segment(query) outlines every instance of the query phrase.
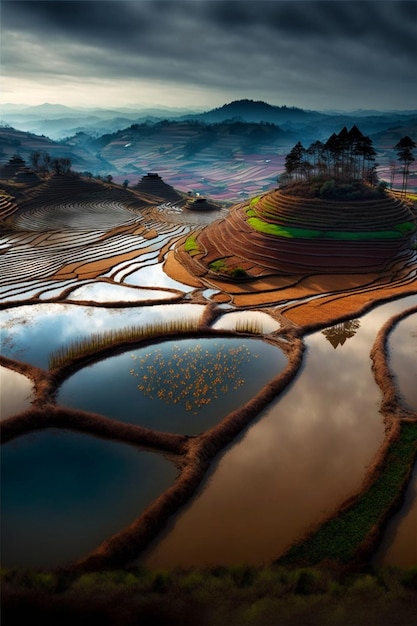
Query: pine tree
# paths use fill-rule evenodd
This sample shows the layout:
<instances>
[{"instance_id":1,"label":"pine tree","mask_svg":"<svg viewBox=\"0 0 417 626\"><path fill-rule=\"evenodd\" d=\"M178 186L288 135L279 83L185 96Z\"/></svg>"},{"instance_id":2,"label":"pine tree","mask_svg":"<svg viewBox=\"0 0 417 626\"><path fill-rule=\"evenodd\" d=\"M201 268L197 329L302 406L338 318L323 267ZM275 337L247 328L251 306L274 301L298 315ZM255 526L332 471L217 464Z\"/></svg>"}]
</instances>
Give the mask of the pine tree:
<instances>
[{"instance_id":1,"label":"pine tree","mask_svg":"<svg viewBox=\"0 0 417 626\"><path fill-rule=\"evenodd\" d=\"M413 155L413 151L417 146L415 142L409 137L405 136L393 147L397 152L398 157L398 161L403 164L403 169L402 194L405 195L406 193L409 174L409 166L415 159Z\"/></svg>"}]
</instances>

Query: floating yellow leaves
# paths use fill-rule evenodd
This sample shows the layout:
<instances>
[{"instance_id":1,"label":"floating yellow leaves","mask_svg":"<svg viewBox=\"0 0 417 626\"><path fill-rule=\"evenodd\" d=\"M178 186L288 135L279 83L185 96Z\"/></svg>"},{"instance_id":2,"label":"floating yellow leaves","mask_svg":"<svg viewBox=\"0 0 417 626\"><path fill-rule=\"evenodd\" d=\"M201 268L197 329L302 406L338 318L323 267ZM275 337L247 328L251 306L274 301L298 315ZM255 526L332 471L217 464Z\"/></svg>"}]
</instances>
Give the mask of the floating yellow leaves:
<instances>
[{"instance_id":1,"label":"floating yellow leaves","mask_svg":"<svg viewBox=\"0 0 417 626\"><path fill-rule=\"evenodd\" d=\"M136 362L136 367L130 370L130 374L140 379L138 389L145 395L151 399L158 399L169 405L183 404L186 411L193 411L196 415L199 409L217 399L223 394L238 390L245 382L242 371L243 365L259 358L259 354L252 353L245 344L234 346L228 346L224 343L213 341L209 348L204 348L199 342L190 347L189 342L183 346L176 343L172 345L150 351L142 357L131 354L132 359Z\"/></svg>"}]
</instances>

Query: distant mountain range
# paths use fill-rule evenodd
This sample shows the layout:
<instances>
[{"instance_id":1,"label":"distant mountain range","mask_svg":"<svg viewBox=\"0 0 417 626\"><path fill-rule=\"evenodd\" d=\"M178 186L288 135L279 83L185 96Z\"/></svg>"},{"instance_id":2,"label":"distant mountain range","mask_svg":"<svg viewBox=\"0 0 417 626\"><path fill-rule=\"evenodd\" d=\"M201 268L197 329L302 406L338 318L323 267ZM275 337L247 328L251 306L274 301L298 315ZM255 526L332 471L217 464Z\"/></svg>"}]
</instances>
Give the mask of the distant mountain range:
<instances>
[{"instance_id":1,"label":"distant mountain range","mask_svg":"<svg viewBox=\"0 0 417 626\"><path fill-rule=\"evenodd\" d=\"M369 134L383 131L391 126L400 125L417 117L417 111L368 111L360 109L352 113L336 112L321 112L285 106L275 106L262 101L244 99L231 102L220 107L203 112L189 109L170 108L166 107L105 109L96 108L70 107L64 105L47 103L36 106L26 107L22 105L6 104L1 107L0 125L9 125L16 129L47 136L55 140L60 140L80 132L96 137L124 129L135 123L145 123L153 124L163 120L196 121L212 124L231 120L245 122L259 123L264 122L279 125L283 131L297 131L304 136L309 133L317 138L328 136L329 132L335 132L344 126L351 126L355 123L360 123L362 132Z\"/></svg>"},{"instance_id":2,"label":"distant mountain range","mask_svg":"<svg viewBox=\"0 0 417 626\"><path fill-rule=\"evenodd\" d=\"M2 107L0 135L0 164L5 162L16 152L29 162L30 154L37 150L48 152L53 157L70 158L74 171L86 171L103 176L110 174L120 183L126 178L134 182L148 171L159 171L166 181L184 190L191 189L209 194L221 193L235 181L246 181L248 194L258 185L261 190L276 184L277 174L282 171L285 156L298 140L306 147L318 139L325 140L333 133L356 124L364 134L370 136L378 153L377 159L381 166L388 167L389 159L397 159L393 147L405 134L417 141L417 111L372 112L358 111L353 114L310 111L293 107L271 105L264 102L245 99L232 102L205 112L199 112L165 108L140 110L86 109L47 104L34 107L21 107L17 104ZM240 193L238 184L233 194Z\"/></svg>"}]
</instances>

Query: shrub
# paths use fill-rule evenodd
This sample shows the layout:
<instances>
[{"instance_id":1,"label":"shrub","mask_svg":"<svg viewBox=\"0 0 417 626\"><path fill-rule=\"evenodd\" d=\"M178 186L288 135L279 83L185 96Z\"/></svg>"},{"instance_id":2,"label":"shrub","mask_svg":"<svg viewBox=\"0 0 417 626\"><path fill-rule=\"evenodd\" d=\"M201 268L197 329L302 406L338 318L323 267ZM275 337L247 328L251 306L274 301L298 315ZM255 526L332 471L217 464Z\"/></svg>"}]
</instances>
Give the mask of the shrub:
<instances>
[{"instance_id":1,"label":"shrub","mask_svg":"<svg viewBox=\"0 0 417 626\"><path fill-rule=\"evenodd\" d=\"M310 568L297 570L294 590L295 593L304 595L309 594L324 593L327 589L327 583L322 574L318 570L314 570Z\"/></svg>"},{"instance_id":2,"label":"shrub","mask_svg":"<svg viewBox=\"0 0 417 626\"><path fill-rule=\"evenodd\" d=\"M150 589L156 593L166 593L172 585L172 574L167 571L160 571L156 572L152 581Z\"/></svg>"},{"instance_id":3,"label":"shrub","mask_svg":"<svg viewBox=\"0 0 417 626\"><path fill-rule=\"evenodd\" d=\"M405 571L402 577L401 581L404 587L408 588L409 589L417 590L417 565L411 567Z\"/></svg>"},{"instance_id":4,"label":"shrub","mask_svg":"<svg viewBox=\"0 0 417 626\"><path fill-rule=\"evenodd\" d=\"M355 579L349 588L349 593L356 595L364 595L369 598L371 596L379 594L383 590L375 577L369 574L365 574Z\"/></svg>"},{"instance_id":5,"label":"shrub","mask_svg":"<svg viewBox=\"0 0 417 626\"><path fill-rule=\"evenodd\" d=\"M237 267L238 268L234 268L231 272L231 275L235 278L240 278L247 277L247 273L243 268Z\"/></svg>"}]
</instances>

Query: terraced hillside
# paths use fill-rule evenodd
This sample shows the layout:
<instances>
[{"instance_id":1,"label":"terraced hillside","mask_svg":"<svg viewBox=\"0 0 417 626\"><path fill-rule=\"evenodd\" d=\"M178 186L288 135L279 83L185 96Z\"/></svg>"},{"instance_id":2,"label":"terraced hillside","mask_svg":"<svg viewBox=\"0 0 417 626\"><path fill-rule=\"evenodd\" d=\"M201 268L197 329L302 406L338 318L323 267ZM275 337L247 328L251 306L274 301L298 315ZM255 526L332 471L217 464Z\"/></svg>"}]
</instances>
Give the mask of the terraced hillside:
<instances>
[{"instance_id":1,"label":"terraced hillside","mask_svg":"<svg viewBox=\"0 0 417 626\"><path fill-rule=\"evenodd\" d=\"M416 229L413 215L407 205L395 196L385 193L373 199L349 201L333 201L292 196L276 190L234 208L226 218L210 225L200 232L195 238L196 244L188 260L199 274L205 270L236 277L256 277L269 274L287 275L325 273L368 272L384 270L397 256L411 254L411 238ZM180 252L181 258L185 259L185 252Z\"/></svg>"},{"instance_id":2,"label":"terraced hillside","mask_svg":"<svg viewBox=\"0 0 417 626\"><path fill-rule=\"evenodd\" d=\"M4 236L0 241L2 252L2 272L0 291L20 280L31 279L53 279L60 280L90 278L123 264L129 267L144 254L156 259L162 243L187 231L187 226L165 223L155 210L153 216L145 215L158 204L159 199L136 191L85 179L75 176L55 175L34 187L9 187L0 191L0 222L3 226Z\"/></svg>"}]
</instances>

